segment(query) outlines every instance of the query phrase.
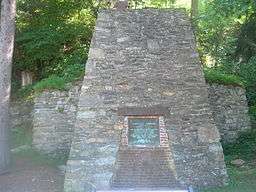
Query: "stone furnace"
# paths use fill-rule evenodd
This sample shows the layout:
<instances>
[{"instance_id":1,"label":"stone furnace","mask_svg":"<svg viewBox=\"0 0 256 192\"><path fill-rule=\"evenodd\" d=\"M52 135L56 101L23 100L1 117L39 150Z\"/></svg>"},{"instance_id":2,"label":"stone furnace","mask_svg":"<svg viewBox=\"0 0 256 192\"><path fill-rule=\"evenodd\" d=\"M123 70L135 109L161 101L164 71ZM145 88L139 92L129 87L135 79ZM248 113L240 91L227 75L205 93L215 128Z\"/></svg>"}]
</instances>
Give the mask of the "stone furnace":
<instances>
[{"instance_id":1,"label":"stone furnace","mask_svg":"<svg viewBox=\"0 0 256 192\"><path fill-rule=\"evenodd\" d=\"M201 67L190 22L184 11L168 9L144 9L140 10L104 10L99 13L92 41L83 84L79 100L76 124L65 179L65 192L72 192L120 189L126 188L131 189L174 189L189 186L213 186L222 185L226 182L227 176L219 134L212 117L212 113L209 107L207 88Z\"/></svg>"}]
</instances>

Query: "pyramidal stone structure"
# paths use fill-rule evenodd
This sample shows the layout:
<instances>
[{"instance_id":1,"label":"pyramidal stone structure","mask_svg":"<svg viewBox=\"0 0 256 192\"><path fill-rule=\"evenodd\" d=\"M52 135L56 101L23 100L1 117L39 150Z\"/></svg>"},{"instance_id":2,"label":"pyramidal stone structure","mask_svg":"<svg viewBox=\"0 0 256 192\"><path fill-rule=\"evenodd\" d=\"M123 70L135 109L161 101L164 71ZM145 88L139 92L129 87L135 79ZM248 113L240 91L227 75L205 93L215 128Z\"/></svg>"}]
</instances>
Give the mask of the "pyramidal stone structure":
<instances>
[{"instance_id":1,"label":"pyramidal stone structure","mask_svg":"<svg viewBox=\"0 0 256 192\"><path fill-rule=\"evenodd\" d=\"M219 186L225 184L227 180L227 176L219 134L212 117L212 113L209 107L207 88L196 49L195 38L192 31L190 20L183 10L165 9L143 9L141 10L103 10L99 13L86 67L86 71L79 101L75 130L66 172L64 188L66 192L85 192L121 189L183 189L189 186Z\"/></svg>"}]
</instances>

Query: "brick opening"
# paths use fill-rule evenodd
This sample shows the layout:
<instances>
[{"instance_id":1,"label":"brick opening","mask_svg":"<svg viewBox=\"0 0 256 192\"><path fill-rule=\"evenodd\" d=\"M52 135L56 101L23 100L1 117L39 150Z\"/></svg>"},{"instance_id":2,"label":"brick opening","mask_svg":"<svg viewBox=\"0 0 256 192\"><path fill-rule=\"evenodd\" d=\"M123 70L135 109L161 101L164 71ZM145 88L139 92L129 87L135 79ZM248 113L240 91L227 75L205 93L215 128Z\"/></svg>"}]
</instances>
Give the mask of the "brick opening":
<instances>
[{"instance_id":1,"label":"brick opening","mask_svg":"<svg viewBox=\"0 0 256 192\"><path fill-rule=\"evenodd\" d=\"M124 125L119 148L116 160L116 166L114 175L112 178L111 184L112 188L146 188L151 187L155 188L176 187L177 185L176 172L173 163L172 156L172 152L169 146L168 134L165 127L164 116L124 116Z\"/></svg>"}]
</instances>

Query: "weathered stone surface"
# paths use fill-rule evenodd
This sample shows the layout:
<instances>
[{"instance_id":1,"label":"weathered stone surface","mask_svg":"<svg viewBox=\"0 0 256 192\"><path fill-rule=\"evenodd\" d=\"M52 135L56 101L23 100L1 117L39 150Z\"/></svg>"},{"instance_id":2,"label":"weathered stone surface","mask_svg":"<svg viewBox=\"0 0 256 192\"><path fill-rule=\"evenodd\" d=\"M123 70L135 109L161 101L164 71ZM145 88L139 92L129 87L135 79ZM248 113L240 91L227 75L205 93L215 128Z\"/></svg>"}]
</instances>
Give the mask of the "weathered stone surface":
<instances>
[{"instance_id":1,"label":"weathered stone surface","mask_svg":"<svg viewBox=\"0 0 256 192\"><path fill-rule=\"evenodd\" d=\"M11 125L12 129L25 129L28 131L32 130L34 122L34 132L34 140L37 140L37 143L42 143L40 151L43 148L44 153L51 154L54 148L57 154L65 153L69 151L70 145L62 145L62 151L58 151L59 149L56 145L56 140L59 140L59 143L71 142L73 132L74 120L77 109L78 95L77 86L68 92L51 91L51 94L55 97L45 97L41 95L50 95L49 90L35 98L35 109L33 112L34 106L34 102L30 101L15 101L11 102ZM213 112L214 121L220 133L221 138L223 142L233 142L239 135L241 133L250 129L250 120L248 114L247 102L244 88L214 84L208 86L210 106ZM133 104L127 104L125 108L118 108L116 112L120 115L131 114L129 115L163 114L169 113L168 107L157 106L151 107L133 107ZM101 101L99 96L90 96L84 95L82 100L80 101L80 105L85 107L98 106ZM52 117L53 109L57 109L58 115L65 116L64 123L65 125L67 121L70 126L63 129L62 131L65 132L65 136L57 138L59 136L58 129L63 126L63 118L58 119L54 119L54 124L48 122ZM209 132L208 129L201 128L197 130L202 133L199 138L201 141L219 137L217 132ZM89 111L79 111L78 117L92 118L96 115L95 112ZM122 122L114 124L114 130L122 130L123 127ZM167 91L163 91L164 95L172 97L175 94ZM61 107L63 101L63 97L66 97L66 104L71 106ZM189 132L187 137L186 135L181 139L188 139L192 142ZM86 92L90 88L84 85L82 92ZM105 86L105 90L113 90L113 86ZM47 135L51 135L52 140L45 141ZM75 114L70 117L65 114ZM38 109L39 113L33 115ZM64 112L64 107L66 112L62 113L62 110ZM54 103L50 101L54 99ZM41 106L40 109L37 107Z\"/></svg>"},{"instance_id":2,"label":"weathered stone surface","mask_svg":"<svg viewBox=\"0 0 256 192\"><path fill-rule=\"evenodd\" d=\"M68 91L46 91L35 98L32 124L32 115L33 103L13 103L11 112L12 116L12 127L34 127L33 144L40 151L54 156L68 154L73 134L75 135L67 167L65 191L79 191L110 188L110 180L116 171L115 162L119 147L124 122L123 115L164 115L171 149L170 156L175 165L171 166L179 183L183 185L221 185L225 181L226 175L222 149L219 140L219 134L214 124L215 123L220 132L222 140L226 142L234 141L240 133L250 128L247 103L244 88L205 84L199 64L198 54L195 49L194 41L189 22L182 12L171 10L141 10L124 12L114 11L102 11L98 19L87 65L87 73L83 83L79 100L79 86L75 86ZM76 117L76 129L74 133L74 126Z\"/></svg>"},{"instance_id":3,"label":"weathered stone surface","mask_svg":"<svg viewBox=\"0 0 256 192\"><path fill-rule=\"evenodd\" d=\"M87 73L84 79L82 91L79 100L78 113L73 140L66 172L65 187L66 192L77 192L110 189L113 179L118 179L119 173L125 181L130 181L130 188L135 181L127 178L118 171L125 170L125 162L120 164L120 158L125 157L124 147L120 148L120 142L123 129L119 127L124 125L124 116L117 113L120 108L153 108L157 106L162 106L168 108L168 113L164 112L164 121L169 145L167 150L160 148L164 155L164 162L160 158L152 159L155 151L148 153L149 161L141 161L141 171L150 171L145 163L154 163L154 175L142 178L143 186L154 183L155 187L168 181L168 187L187 186L191 185L200 186L223 185L226 181L227 177L221 144L219 142L219 136L208 101L208 95L207 88L200 65L190 21L183 11L169 10L146 9L144 10L128 10L124 11L112 10L104 10L99 13L96 29L92 40L90 54L87 64ZM171 165L169 176L163 177L160 173L164 174L161 169L156 169L161 161L165 165ZM134 168L139 168L140 164L135 161L134 165L128 165ZM156 182L157 175L161 175L162 181ZM142 160L145 155L142 150L141 155ZM135 153L130 159L136 159ZM92 102L85 100L89 98Z\"/></svg>"},{"instance_id":4,"label":"weathered stone surface","mask_svg":"<svg viewBox=\"0 0 256 192\"><path fill-rule=\"evenodd\" d=\"M213 112L214 121L220 132L221 138L224 143L234 142L241 133L247 131L251 128L249 115L248 114L248 108L247 101L245 93L245 89L240 87L228 86L213 84L208 87L210 106Z\"/></svg>"},{"instance_id":5,"label":"weathered stone surface","mask_svg":"<svg viewBox=\"0 0 256 192\"><path fill-rule=\"evenodd\" d=\"M68 91L45 91L36 97L34 102L33 119L33 146L40 152L54 156L59 155L68 155L71 143L74 125L76 117L78 98L80 86L74 86Z\"/></svg>"},{"instance_id":6,"label":"weathered stone surface","mask_svg":"<svg viewBox=\"0 0 256 192\"><path fill-rule=\"evenodd\" d=\"M11 126L12 129L21 129L32 130L32 126L33 117L32 113L33 109L33 105L34 105L32 101L12 101L10 104Z\"/></svg>"}]
</instances>

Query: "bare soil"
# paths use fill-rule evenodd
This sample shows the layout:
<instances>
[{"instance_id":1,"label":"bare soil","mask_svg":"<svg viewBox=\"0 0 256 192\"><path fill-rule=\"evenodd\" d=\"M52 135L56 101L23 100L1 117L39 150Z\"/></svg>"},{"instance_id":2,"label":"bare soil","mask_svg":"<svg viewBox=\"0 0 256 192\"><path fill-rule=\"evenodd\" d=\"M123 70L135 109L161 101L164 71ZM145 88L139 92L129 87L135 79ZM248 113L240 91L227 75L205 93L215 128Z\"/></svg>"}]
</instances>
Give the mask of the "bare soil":
<instances>
[{"instance_id":1,"label":"bare soil","mask_svg":"<svg viewBox=\"0 0 256 192\"><path fill-rule=\"evenodd\" d=\"M13 163L9 173L0 176L0 192L63 192L63 186L64 176L62 172L56 168L49 165L39 164L34 163L30 158L20 157L13 160Z\"/></svg>"}]
</instances>

